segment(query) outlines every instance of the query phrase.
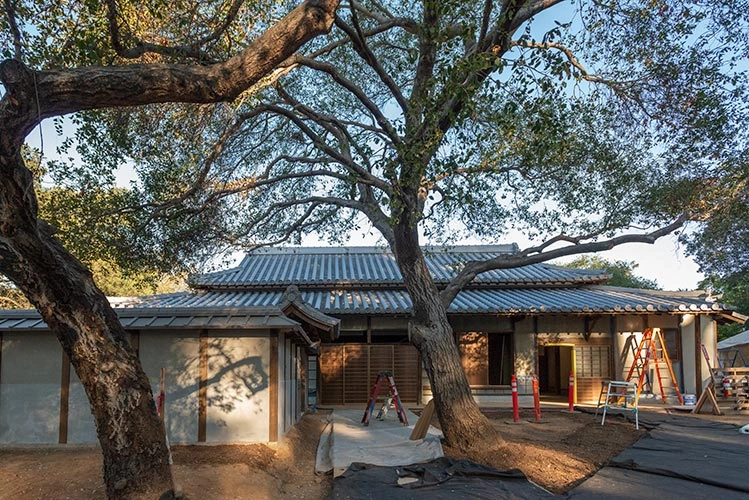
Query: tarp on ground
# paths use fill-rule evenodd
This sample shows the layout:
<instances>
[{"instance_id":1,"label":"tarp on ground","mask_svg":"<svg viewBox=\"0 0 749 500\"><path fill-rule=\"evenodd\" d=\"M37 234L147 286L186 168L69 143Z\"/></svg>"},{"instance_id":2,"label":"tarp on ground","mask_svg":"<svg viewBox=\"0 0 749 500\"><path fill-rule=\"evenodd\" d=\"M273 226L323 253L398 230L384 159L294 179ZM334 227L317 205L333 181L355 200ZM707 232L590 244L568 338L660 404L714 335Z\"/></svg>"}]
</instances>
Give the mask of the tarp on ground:
<instances>
[{"instance_id":1,"label":"tarp on ground","mask_svg":"<svg viewBox=\"0 0 749 500\"><path fill-rule=\"evenodd\" d=\"M400 466L428 461L443 456L443 452L440 440L443 434L431 425L425 438L411 441L409 437L418 418L415 414L407 411L407 418L410 425L405 426L400 423L394 410L389 411L383 420L377 420L373 415L368 426L363 425L361 421L365 410L343 409L335 409L329 418L329 424L321 437L317 456L316 471L320 473L332 471L336 477L345 471L350 464L358 462L386 466Z\"/></svg>"},{"instance_id":2,"label":"tarp on ground","mask_svg":"<svg viewBox=\"0 0 749 500\"><path fill-rule=\"evenodd\" d=\"M425 463L402 467L377 466L359 463L352 464L344 474L334 480L332 491L326 499L331 500L453 500L465 498L480 500L531 500L551 498L561 498L530 482L522 472L516 469L505 471L495 469L466 460L457 460L446 456Z\"/></svg>"},{"instance_id":3,"label":"tarp on ground","mask_svg":"<svg viewBox=\"0 0 749 500\"><path fill-rule=\"evenodd\" d=\"M656 418L649 416L657 426L646 436L614 458L608 465L569 494L569 498L574 500L605 499L609 500L620 499L683 498L691 499L714 498L747 498L749 494L749 474L747 467L749 452L749 436L738 432L738 426L688 417L674 417Z\"/></svg>"}]
</instances>

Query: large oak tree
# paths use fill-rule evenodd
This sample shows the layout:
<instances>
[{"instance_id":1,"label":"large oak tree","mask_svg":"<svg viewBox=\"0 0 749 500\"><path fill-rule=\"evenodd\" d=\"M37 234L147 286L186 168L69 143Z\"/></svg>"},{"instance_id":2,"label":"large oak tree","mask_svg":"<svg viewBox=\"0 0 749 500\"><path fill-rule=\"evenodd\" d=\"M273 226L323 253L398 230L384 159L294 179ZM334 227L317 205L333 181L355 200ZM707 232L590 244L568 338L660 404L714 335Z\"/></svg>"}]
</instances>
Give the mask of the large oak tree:
<instances>
[{"instance_id":1,"label":"large oak tree","mask_svg":"<svg viewBox=\"0 0 749 500\"><path fill-rule=\"evenodd\" d=\"M112 1L100 4L87 2L55 4L6 0L3 4L2 35L7 58L0 65L0 81L5 89L0 104L0 269L32 303L60 341L88 395L104 457L104 475L109 498L154 498L171 494L171 485L164 431L157 417L149 383L112 308L92 279L91 273L58 242L54 228L39 218L33 177L21 154L26 136L44 119L92 109L170 102L204 103L235 100L309 40L330 30L338 0L308 0L275 21L264 20L267 29L253 39L243 39L233 55L217 62L207 59L206 48L237 38L236 23L243 33L252 16L242 1L209 4L184 2L179 10L170 2L149 5ZM170 36L177 33L189 38L176 46ZM62 36L70 36L62 46L48 43ZM70 68L71 60L97 64ZM181 61L176 63L157 62L157 55ZM196 18L204 23L195 30ZM141 57L151 56L150 63Z\"/></svg>"},{"instance_id":2,"label":"large oak tree","mask_svg":"<svg viewBox=\"0 0 749 500\"><path fill-rule=\"evenodd\" d=\"M576 2L545 0L380 2L349 1L337 14L331 35L318 38L279 65L254 95L211 107L164 106L85 114L78 135L86 166L97 175L104 162L95 154L103 145L114 156L134 162L140 178L132 191L137 202L122 211L140 218L126 234L134 243L144 236L148 248L166 249L183 235L181 221L204 232L206 245L248 246L296 241L313 230L337 242L352 232L376 230L394 251L413 305L410 333L427 371L446 438L464 449L498 439L476 405L463 372L446 313L460 289L481 272L536 263L566 255L602 250L627 242L651 242L691 221L710 216L714 189L735 152L747 149L741 122L746 110L746 7L733 0ZM450 243L467 234L495 241L512 229L520 230L539 243L514 254L465 265L446 288L439 290L430 277L420 245L424 237ZM155 42L121 47L121 33L111 33L112 45L119 54L204 57L190 45L171 52ZM159 101L198 101L165 92ZM110 100L101 106L152 102Z\"/></svg>"}]
</instances>

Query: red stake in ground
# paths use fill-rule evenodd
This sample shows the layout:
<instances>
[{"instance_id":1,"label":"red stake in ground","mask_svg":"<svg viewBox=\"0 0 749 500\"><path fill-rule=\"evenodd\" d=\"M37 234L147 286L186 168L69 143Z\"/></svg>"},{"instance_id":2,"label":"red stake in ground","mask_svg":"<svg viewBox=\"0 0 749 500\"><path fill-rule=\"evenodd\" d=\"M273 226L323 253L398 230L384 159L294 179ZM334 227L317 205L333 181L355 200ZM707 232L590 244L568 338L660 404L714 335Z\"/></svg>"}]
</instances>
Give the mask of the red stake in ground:
<instances>
[{"instance_id":1,"label":"red stake in ground","mask_svg":"<svg viewBox=\"0 0 749 500\"><path fill-rule=\"evenodd\" d=\"M518 423L519 419L519 407L518 392L517 379L514 373L511 378L512 403L513 407L513 421Z\"/></svg>"}]
</instances>

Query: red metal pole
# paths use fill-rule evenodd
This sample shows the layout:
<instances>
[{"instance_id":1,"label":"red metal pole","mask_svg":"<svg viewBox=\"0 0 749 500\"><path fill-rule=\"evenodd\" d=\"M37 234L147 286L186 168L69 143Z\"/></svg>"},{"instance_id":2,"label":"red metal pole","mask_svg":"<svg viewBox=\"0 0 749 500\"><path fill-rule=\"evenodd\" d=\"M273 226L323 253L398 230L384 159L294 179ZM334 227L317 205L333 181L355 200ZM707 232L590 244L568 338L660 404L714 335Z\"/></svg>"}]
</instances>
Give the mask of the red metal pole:
<instances>
[{"instance_id":1,"label":"red metal pole","mask_svg":"<svg viewBox=\"0 0 749 500\"><path fill-rule=\"evenodd\" d=\"M568 398L569 404L569 412L574 412L574 388L575 380L573 371L570 371L569 380Z\"/></svg>"},{"instance_id":2,"label":"red metal pole","mask_svg":"<svg viewBox=\"0 0 749 500\"><path fill-rule=\"evenodd\" d=\"M511 378L512 403L513 407L513 422L519 422L519 407L518 390L517 379L514 373Z\"/></svg>"},{"instance_id":3,"label":"red metal pole","mask_svg":"<svg viewBox=\"0 0 749 500\"><path fill-rule=\"evenodd\" d=\"M536 423L541 421L540 397L539 392L539 385L537 375L533 373L532 381L534 402L535 418Z\"/></svg>"}]
</instances>

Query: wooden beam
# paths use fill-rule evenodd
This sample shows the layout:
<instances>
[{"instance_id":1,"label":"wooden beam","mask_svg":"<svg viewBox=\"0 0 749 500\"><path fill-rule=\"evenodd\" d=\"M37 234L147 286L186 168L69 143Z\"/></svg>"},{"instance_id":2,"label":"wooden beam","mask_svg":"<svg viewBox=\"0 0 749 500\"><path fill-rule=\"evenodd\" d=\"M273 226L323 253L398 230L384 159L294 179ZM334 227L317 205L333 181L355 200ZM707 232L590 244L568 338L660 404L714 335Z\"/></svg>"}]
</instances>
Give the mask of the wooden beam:
<instances>
[{"instance_id":1,"label":"wooden beam","mask_svg":"<svg viewBox=\"0 0 749 500\"><path fill-rule=\"evenodd\" d=\"M207 405L207 389L208 367L208 339L204 330L201 330L199 334L199 375L198 398L198 442L206 442Z\"/></svg>"},{"instance_id":2,"label":"wooden beam","mask_svg":"<svg viewBox=\"0 0 749 500\"><path fill-rule=\"evenodd\" d=\"M61 377L60 398L59 427L58 444L66 444L68 439L69 402L70 370L71 365L68 357L66 353L62 351Z\"/></svg>"},{"instance_id":3,"label":"wooden beam","mask_svg":"<svg viewBox=\"0 0 749 500\"><path fill-rule=\"evenodd\" d=\"M139 358L140 350L140 331L136 330L130 332L131 346L135 352L135 356Z\"/></svg>"},{"instance_id":4,"label":"wooden beam","mask_svg":"<svg viewBox=\"0 0 749 500\"><path fill-rule=\"evenodd\" d=\"M270 379L269 388L269 442L278 442L278 399L279 369L278 363L279 351L278 330L271 330L270 344L269 375Z\"/></svg>"}]
</instances>

